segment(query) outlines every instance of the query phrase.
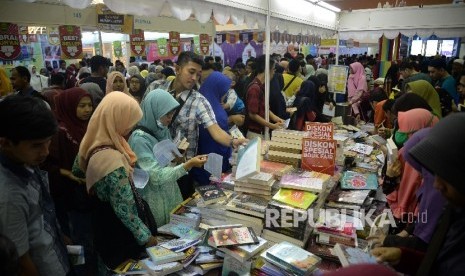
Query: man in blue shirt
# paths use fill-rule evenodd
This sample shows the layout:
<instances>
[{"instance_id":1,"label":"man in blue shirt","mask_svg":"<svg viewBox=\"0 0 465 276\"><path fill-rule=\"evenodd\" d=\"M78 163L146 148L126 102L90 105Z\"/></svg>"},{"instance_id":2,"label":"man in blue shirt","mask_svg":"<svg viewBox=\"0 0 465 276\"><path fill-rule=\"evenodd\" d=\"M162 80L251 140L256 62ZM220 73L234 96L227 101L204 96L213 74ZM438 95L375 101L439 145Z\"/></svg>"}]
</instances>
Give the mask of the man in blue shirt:
<instances>
[{"instance_id":1,"label":"man in blue shirt","mask_svg":"<svg viewBox=\"0 0 465 276\"><path fill-rule=\"evenodd\" d=\"M454 78L447 72L446 67L446 62L442 59L434 59L429 62L428 71L431 78L432 78L436 88L438 87L446 90L449 94L454 100L455 104L457 105L459 101L459 96L456 89L456 82Z\"/></svg>"}]
</instances>

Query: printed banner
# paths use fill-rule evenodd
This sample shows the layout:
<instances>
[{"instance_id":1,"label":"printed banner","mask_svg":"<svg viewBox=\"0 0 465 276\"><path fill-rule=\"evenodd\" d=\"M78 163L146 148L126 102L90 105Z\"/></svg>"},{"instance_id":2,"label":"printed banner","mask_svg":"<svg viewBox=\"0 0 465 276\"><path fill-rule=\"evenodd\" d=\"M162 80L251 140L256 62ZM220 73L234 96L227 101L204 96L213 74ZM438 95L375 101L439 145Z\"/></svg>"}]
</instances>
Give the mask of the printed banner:
<instances>
[{"instance_id":1,"label":"printed banner","mask_svg":"<svg viewBox=\"0 0 465 276\"><path fill-rule=\"evenodd\" d=\"M17 24L15 24L0 22L0 60L12 60L16 59L20 55L21 51L19 36L19 28Z\"/></svg>"},{"instance_id":2,"label":"printed banner","mask_svg":"<svg viewBox=\"0 0 465 276\"><path fill-rule=\"evenodd\" d=\"M113 44L113 48L114 54L116 57L122 57L122 46L121 41L115 41L111 44Z\"/></svg>"},{"instance_id":3,"label":"printed banner","mask_svg":"<svg viewBox=\"0 0 465 276\"><path fill-rule=\"evenodd\" d=\"M24 44L28 44L29 42L28 26L20 25L19 28L19 32L20 42Z\"/></svg>"},{"instance_id":4,"label":"printed banner","mask_svg":"<svg viewBox=\"0 0 465 276\"><path fill-rule=\"evenodd\" d=\"M135 30L134 29L134 33L130 35L130 43L131 53L136 56L145 56L145 44L144 31L139 29Z\"/></svg>"},{"instance_id":5,"label":"printed banner","mask_svg":"<svg viewBox=\"0 0 465 276\"><path fill-rule=\"evenodd\" d=\"M180 51L180 34L181 33L172 31L173 32L169 32L169 37L168 46L171 54L175 56L177 56Z\"/></svg>"},{"instance_id":6,"label":"printed banner","mask_svg":"<svg viewBox=\"0 0 465 276\"><path fill-rule=\"evenodd\" d=\"M95 55L102 55L102 51L101 47L100 42L94 42Z\"/></svg>"},{"instance_id":7,"label":"printed banner","mask_svg":"<svg viewBox=\"0 0 465 276\"><path fill-rule=\"evenodd\" d=\"M60 45L60 40L59 31L58 27L54 26L55 27L47 27L48 40L50 45L56 46Z\"/></svg>"},{"instance_id":8,"label":"printed banner","mask_svg":"<svg viewBox=\"0 0 465 276\"><path fill-rule=\"evenodd\" d=\"M133 16L127 15L118 14L112 11L106 6L102 4L96 5L97 17L97 26L99 30L114 32L118 32L122 33L131 34L133 33Z\"/></svg>"},{"instance_id":9,"label":"printed banner","mask_svg":"<svg viewBox=\"0 0 465 276\"><path fill-rule=\"evenodd\" d=\"M203 55L208 55L209 51L209 47L210 43L209 35L207 34L200 34L199 38L200 40L200 53Z\"/></svg>"},{"instance_id":10,"label":"printed banner","mask_svg":"<svg viewBox=\"0 0 465 276\"><path fill-rule=\"evenodd\" d=\"M340 65L330 65L328 72L328 88L329 92L345 94L346 92L346 88L349 69L349 67L348 66Z\"/></svg>"},{"instance_id":11,"label":"printed banner","mask_svg":"<svg viewBox=\"0 0 465 276\"><path fill-rule=\"evenodd\" d=\"M334 175L335 169L335 162L337 143L335 140L327 140L307 138L303 138L302 143L302 159L301 168L307 170Z\"/></svg>"},{"instance_id":12,"label":"printed banner","mask_svg":"<svg viewBox=\"0 0 465 276\"><path fill-rule=\"evenodd\" d=\"M310 122L306 122L305 124L306 138L331 140L333 139L334 127L333 123L326 123Z\"/></svg>"},{"instance_id":13,"label":"printed banner","mask_svg":"<svg viewBox=\"0 0 465 276\"><path fill-rule=\"evenodd\" d=\"M61 45L62 55L61 55L63 59L81 59L83 56L83 50L81 38L81 31L79 26L67 25L62 25L64 26L59 26L60 40Z\"/></svg>"},{"instance_id":14,"label":"printed banner","mask_svg":"<svg viewBox=\"0 0 465 276\"><path fill-rule=\"evenodd\" d=\"M160 38L158 39L157 40L158 52L158 56L162 57L166 57L168 56L167 41L165 38Z\"/></svg>"},{"instance_id":15,"label":"printed banner","mask_svg":"<svg viewBox=\"0 0 465 276\"><path fill-rule=\"evenodd\" d=\"M194 47L194 51L196 54L200 54L200 40L199 36L194 36L193 39Z\"/></svg>"}]
</instances>

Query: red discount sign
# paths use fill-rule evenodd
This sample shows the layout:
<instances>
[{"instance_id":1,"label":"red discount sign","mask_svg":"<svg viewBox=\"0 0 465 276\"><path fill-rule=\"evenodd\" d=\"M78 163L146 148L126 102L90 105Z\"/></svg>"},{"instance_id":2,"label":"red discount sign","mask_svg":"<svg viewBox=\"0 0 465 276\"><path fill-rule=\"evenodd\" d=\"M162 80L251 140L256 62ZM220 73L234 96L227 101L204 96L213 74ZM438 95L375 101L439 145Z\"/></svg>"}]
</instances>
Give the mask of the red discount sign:
<instances>
[{"instance_id":1,"label":"red discount sign","mask_svg":"<svg viewBox=\"0 0 465 276\"><path fill-rule=\"evenodd\" d=\"M209 53L209 48L210 42L209 35L207 34L200 34L199 38L200 42L200 51L202 55L208 55Z\"/></svg>"},{"instance_id":2,"label":"red discount sign","mask_svg":"<svg viewBox=\"0 0 465 276\"><path fill-rule=\"evenodd\" d=\"M68 25L59 26L60 41L62 53L62 59L81 59L83 56L83 50L81 38L81 32L80 27L76 26Z\"/></svg>"},{"instance_id":3,"label":"red discount sign","mask_svg":"<svg viewBox=\"0 0 465 276\"><path fill-rule=\"evenodd\" d=\"M316 139L333 139L334 128L334 124L332 123L307 122L305 124L306 137Z\"/></svg>"},{"instance_id":4,"label":"red discount sign","mask_svg":"<svg viewBox=\"0 0 465 276\"><path fill-rule=\"evenodd\" d=\"M172 31L173 32L169 32L169 42L168 40L169 48L170 52L175 56L179 53L181 48L180 45L180 34L181 33Z\"/></svg>"},{"instance_id":5,"label":"red discount sign","mask_svg":"<svg viewBox=\"0 0 465 276\"><path fill-rule=\"evenodd\" d=\"M130 35L130 45L131 51L133 55L140 56L144 56L146 47L145 42L144 31L139 29L135 29L133 34Z\"/></svg>"},{"instance_id":6,"label":"red discount sign","mask_svg":"<svg viewBox=\"0 0 465 276\"><path fill-rule=\"evenodd\" d=\"M331 175L334 175L335 169L335 162L337 143L335 140L327 140L307 138L303 138L302 143L302 161L301 165L302 169L319 172Z\"/></svg>"},{"instance_id":7,"label":"red discount sign","mask_svg":"<svg viewBox=\"0 0 465 276\"><path fill-rule=\"evenodd\" d=\"M9 23L0 23L0 60L14 60L20 55L21 51L19 36L19 30L18 25Z\"/></svg>"}]
</instances>

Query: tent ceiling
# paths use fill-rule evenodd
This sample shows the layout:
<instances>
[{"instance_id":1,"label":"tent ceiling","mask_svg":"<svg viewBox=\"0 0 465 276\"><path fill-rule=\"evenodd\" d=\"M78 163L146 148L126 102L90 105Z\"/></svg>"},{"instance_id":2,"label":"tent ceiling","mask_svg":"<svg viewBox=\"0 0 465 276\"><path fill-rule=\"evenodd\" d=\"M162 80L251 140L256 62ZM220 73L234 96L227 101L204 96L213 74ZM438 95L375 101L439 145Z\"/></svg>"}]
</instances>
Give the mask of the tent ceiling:
<instances>
[{"instance_id":1,"label":"tent ceiling","mask_svg":"<svg viewBox=\"0 0 465 276\"><path fill-rule=\"evenodd\" d=\"M324 0L327 2L343 10L369 9L377 8L378 2L380 2L384 5L386 2L386 0ZM407 6L432 5L447 4L451 4L453 0L405 0ZM401 2L401 0L387 0L393 7L395 4Z\"/></svg>"}]
</instances>

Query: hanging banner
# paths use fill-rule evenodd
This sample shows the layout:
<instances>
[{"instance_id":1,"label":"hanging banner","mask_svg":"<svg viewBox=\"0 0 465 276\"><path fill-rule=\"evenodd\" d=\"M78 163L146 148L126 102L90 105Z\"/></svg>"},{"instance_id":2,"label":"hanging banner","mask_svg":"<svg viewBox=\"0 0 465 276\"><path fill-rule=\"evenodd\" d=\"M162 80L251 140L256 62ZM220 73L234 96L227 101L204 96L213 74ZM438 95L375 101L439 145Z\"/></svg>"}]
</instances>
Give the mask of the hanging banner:
<instances>
[{"instance_id":1,"label":"hanging banner","mask_svg":"<svg viewBox=\"0 0 465 276\"><path fill-rule=\"evenodd\" d=\"M130 37L130 43L131 53L136 56L145 56L145 44L144 31L139 29L135 29L133 34L129 35Z\"/></svg>"},{"instance_id":2,"label":"hanging banner","mask_svg":"<svg viewBox=\"0 0 465 276\"><path fill-rule=\"evenodd\" d=\"M19 32L20 42L24 44L28 44L29 43L28 26L20 25L19 28Z\"/></svg>"},{"instance_id":3,"label":"hanging banner","mask_svg":"<svg viewBox=\"0 0 465 276\"><path fill-rule=\"evenodd\" d=\"M314 171L331 175L334 175L335 169L335 162L337 142L334 140L327 140L307 138L303 138L302 143L302 159L301 168L307 170Z\"/></svg>"},{"instance_id":4,"label":"hanging banner","mask_svg":"<svg viewBox=\"0 0 465 276\"><path fill-rule=\"evenodd\" d=\"M12 60L16 59L20 55L21 51L19 36L19 28L17 24L15 24L0 22L0 60Z\"/></svg>"},{"instance_id":5,"label":"hanging banner","mask_svg":"<svg viewBox=\"0 0 465 276\"><path fill-rule=\"evenodd\" d=\"M102 55L102 51L101 47L100 42L94 42L95 55Z\"/></svg>"},{"instance_id":6,"label":"hanging banner","mask_svg":"<svg viewBox=\"0 0 465 276\"><path fill-rule=\"evenodd\" d=\"M200 34L199 38L200 40L200 53L203 55L208 55L209 51L209 47L210 43L209 35L207 34Z\"/></svg>"},{"instance_id":7,"label":"hanging banner","mask_svg":"<svg viewBox=\"0 0 465 276\"><path fill-rule=\"evenodd\" d=\"M122 46L121 41L115 41L111 44L113 44L114 55L119 58L120 57L122 57Z\"/></svg>"},{"instance_id":8,"label":"hanging banner","mask_svg":"<svg viewBox=\"0 0 465 276\"><path fill-rule=\"evenodd\" d=\"M348 78L349 68L348 66L340 65L330 65L328 72L328 88L329 92L345 94L346 92L347 78Z\"/></svg>"},{"instance_id":9,"label":"hanging banner","mask_svg":"<svg viewBox=\"0 0 465 276\"><path fill-rule=\"evenodd\" d=\"M58 27L54 26L55 27L47 27L48 41L50 45L56 46L60 45L60 40L59 31Z\"/></svg>"},{"instance_id":10,"label":"hanging banner","mask_svg":"<svg viewBox=\"0 0 465 276\"><path fill-rule=\"evenodd\" d=\"M168 56L167 41L165 38L160 38L158 39L157 40L158 52L158 56L162 57L166 57Z\"/></svg>"},{"instance_id":11,"label":"hanging banner","mask_svg":"<svg viewBox=\"0 0 465 276\"><path fill-rule=\"evenodd\" d=\"M177 56L180 51L180 34L181 33L172 31L173 32L169 32L169 49L171 53L173 56Z\"/></svg>"},{"instance_id":12,"label":"hanging banner","mask_svg":"<svg viewBox=\"0 0 465 276\"><path fill-rule=\"evenodd\" d=\"M62 59L81 59L83 56L83 50L81 38L81 31L79 26L68 25L59 26L60 39L62 54Z\"/></svg>"},{"instance_id":13,"label":"hanging banner","mask_svg":"<svg viewBox=\"0 0 465 276\"><path fill-rule=\"evenodd\" d=\"M194 35L193 40L194 46L193 44L194 49L194 53L198 54L202 54L200 52L200 40L199 36L195 36Z\"/></svg>"},{"instance_id":14,"label":"hanging banner","mask_svg":"<svg viewBox=\"0 0 465 276\"><path fill-rule=\"evenodd\" d=\"M133 16L127 15L118 14L112 11L106 6L102 4L96 5L97 19L97 26L99 30L114 32L118 32L128 34L133 34Z\"/></svg>"}]
</instances>

